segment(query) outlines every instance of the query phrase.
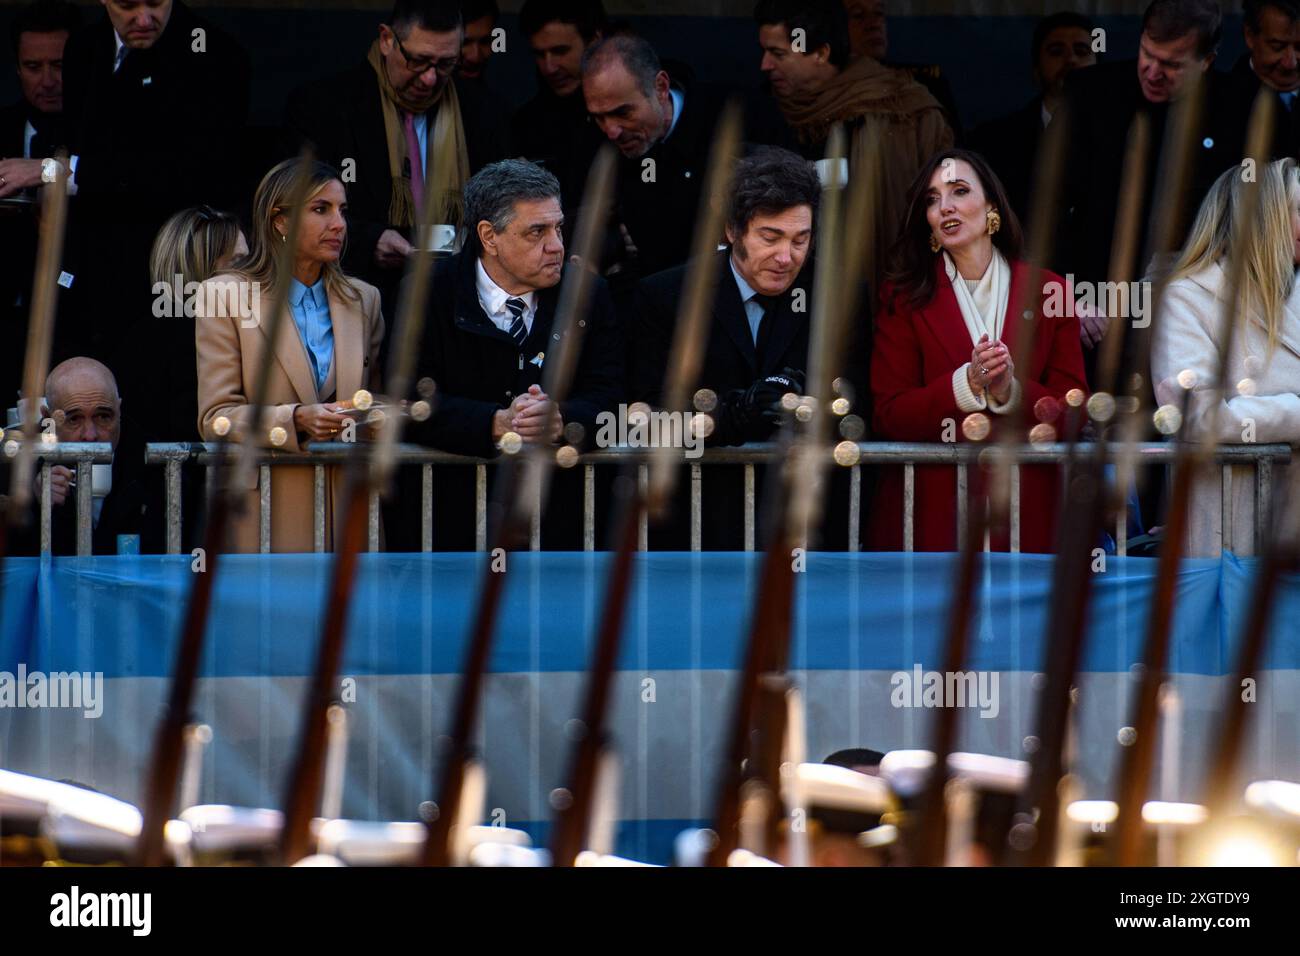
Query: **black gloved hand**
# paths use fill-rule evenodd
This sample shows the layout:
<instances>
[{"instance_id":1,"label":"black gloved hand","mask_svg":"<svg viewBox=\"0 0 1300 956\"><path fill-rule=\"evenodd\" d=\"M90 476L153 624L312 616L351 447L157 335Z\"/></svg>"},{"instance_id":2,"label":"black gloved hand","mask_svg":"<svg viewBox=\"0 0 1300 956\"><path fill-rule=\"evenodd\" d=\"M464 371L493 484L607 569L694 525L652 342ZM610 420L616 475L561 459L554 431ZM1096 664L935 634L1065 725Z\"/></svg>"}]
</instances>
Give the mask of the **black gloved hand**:
<instances>
[{"instance_id":1,"label":"black gloved hand","mask_svg":"<svg viewBox=\"0 0 1300 956\"><path fill-rule=\"evenodd\" d=\"M756 424L762 420L774 424L779 423L781 415L780 402L783 396L788 393L802 394L804 387L804 376L801 371L786 367L779 372L756 380L745 393L744 405L747 419L750 424Z\"/></svg>"}]
</instances>

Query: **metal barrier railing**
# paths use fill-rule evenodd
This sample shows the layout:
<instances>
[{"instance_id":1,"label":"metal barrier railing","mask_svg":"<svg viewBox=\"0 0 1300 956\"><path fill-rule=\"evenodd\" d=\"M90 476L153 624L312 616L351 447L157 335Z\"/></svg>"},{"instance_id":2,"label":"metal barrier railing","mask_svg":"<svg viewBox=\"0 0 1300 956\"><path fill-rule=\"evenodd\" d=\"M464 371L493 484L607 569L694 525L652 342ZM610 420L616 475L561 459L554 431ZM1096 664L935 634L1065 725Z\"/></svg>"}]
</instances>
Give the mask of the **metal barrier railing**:
<instances>
[{"instance_id":1,"label":"metal barrier railing","mask_svg":"<svg viewBox=\"0 0 1300 956\"><path fill-rule=\"evenodd\" d=\"M110 443L72 443L42 442L36 452L40 481L40 550L42 554L50 553L52 546L52 527L53 505L51 481L51 468L60 465L74 468L76 473L75 503L76 517L76 555L85 556L92 554L93 523L92 518L93 465L112 463L114 452ZM4 455L11 459L17 455L17 439L5 441Z\"/></svg>"},{"instance_id":2,"label":"metal barrier railing","mask_svg":"<svg viewBox=\"0 0 1300 956\"><path fill-rule=\"evenodd\" d=\"M954 465L957 470L957 520L959 547L969 495L969 469L979 456L997 453L995 447L963 443L858 443L855 463L849 466L848 551L859 551L863 465L902 465L904 472L903 532L905 552L914 550L915 465ZM699 459L688 461L690 497L690 547L701 551L704 471L712 465L743 465L743 549L755 550L756 466L776 461L777 446L767 443L704 450ZM314 551L324 551L326 467L344 463L355 451L354 444L317 442L302 452L261 452L259 470L259 542L262 553L271 551L271 468L282 465L311 465L314 469ZM404 443L396 451L397 464L422 466L421 550L433 551L433 466L440 465L474 467L476 550L487 550L487 468L500 461L455 455ZM1222 469L1224 513L1223 541L1232 542L1230 498L1233 466L1253 465L1255 472L1255 543L1263 541L1272 504L1274 462L1289 463L1292 448L1285 444L1219 445L1215 456ZM224 452L217 443L176 443L147 445L145 463L165 466L168 553L179 553L181 541L181 465L190 461L205 467L215 464ZM581 454L573 467L583 467L583 548L595 551L596 466L638 463L639 485L647 485L649 449L615 448ZM1018 553L1020 525L1019 465L1062 463L1071 449L1064 443L1020 446L1013 451L1009 524L1010 550ZM1137 468L1172 463L1177 447L1168 442L1148 442L1136 446ZM368 544L370 551L379 550L379 497L370 494ZM1118 555L1127 554L1126 515L1120 514L1115 531ZM534 520L530 536L531 550L541 550L541 520ZM648 521L643 514L639 534L639 549L648 549ZM1074 446L1075 455L1087 453L1092 446L1084 443ZM1130 450L1111 446L1112 457Z\"/></svg>"}]
</instances>

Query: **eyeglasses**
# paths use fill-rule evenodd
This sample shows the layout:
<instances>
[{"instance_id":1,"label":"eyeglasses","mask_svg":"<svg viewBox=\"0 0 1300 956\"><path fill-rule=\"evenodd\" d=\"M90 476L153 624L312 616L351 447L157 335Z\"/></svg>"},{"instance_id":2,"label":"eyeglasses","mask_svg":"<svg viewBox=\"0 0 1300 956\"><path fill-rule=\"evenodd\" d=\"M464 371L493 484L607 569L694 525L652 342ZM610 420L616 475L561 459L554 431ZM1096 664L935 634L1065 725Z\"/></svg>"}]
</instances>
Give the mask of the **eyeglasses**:
<instances>
[{"instance_id":1,"label":"eyeglasses","mask_svg":"<svg viewBox=\"0 0 1300 956\"><path fill-rule=\"evenodd\" d=\"M421 74L433 68L442 76L450 75L460 64L460 57L454 57L437 60L426 57L413 57L405 48L400 39L394 33L394 38L397 48L404 58L407 69L417 74Z\"/></svg>"}]
</instances>

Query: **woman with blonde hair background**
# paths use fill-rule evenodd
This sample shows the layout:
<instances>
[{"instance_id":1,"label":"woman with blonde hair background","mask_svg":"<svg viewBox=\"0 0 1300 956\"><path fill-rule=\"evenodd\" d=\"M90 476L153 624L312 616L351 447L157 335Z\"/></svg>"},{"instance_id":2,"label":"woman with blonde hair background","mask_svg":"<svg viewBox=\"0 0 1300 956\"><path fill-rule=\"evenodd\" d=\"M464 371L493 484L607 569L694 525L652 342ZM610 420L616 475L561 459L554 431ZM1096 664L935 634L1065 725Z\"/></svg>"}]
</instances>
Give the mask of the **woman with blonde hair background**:
<instances>
[{"instance_id":1,"label":"woman with blonde hair background","mask_svg":"<svg viewBox=\"0 0 1300 956\"><path fill-rule=\"evenodd\" d=\"M346 196L338 171L323 163L313 163L292 262L287 308L274 343L269 342L269 317L263 314L276 296L276 264L281 245L287 241L297 160L277 164L263 179L255 194L250 254L227 273L207 280L201 295L203 314L197 323L199 429L206 440L218 439L227 422L230 437L299 452L308 440L337 440L349 421L346 404L359 389L378 389L378 355L385 327L377 288L345 275L339 265L346 238ZM271 551L278 552L313 550L313 467L279 466L272 468ZM260 435L246 434L252 418L249 394L267 347L275 352ZM258 547L257 491L250 485L250 504L232 530L232 550L255 551ZM341 477L330 467L327 471L325 545L328 551L341 521Z\"/></svg>"},{"instance_id":2,"label":"woman with blonde hair background","mask_svg":"<svg viewBox=\"0 0 1300 956\"><path fill-rule=\"evenodd\" d=\"M186 294L211 277L230 268L236 260L248 254L248 246L237 216L203 205L182 210L171 216L156 234L150 257L150 274L153 285L153 316L161 321L152 327L166 339L169 361L161 368L151 369L148 377L155 399L147 405L156 415L150 437L165 441L196 441L199 436L196 427L196 373L193 299Z\"/></svg>"},{"instance_id":3,"label":"woman with blonde hair background","mask_svg":"<svg viewBox=\"0 0 1300 956\"><path fill-rule=\"evenodd\" d=\"M1184 435L1220 443L1300 443L1300 294L1294 277L1300 258L1300 170L1291 158L1258 167L1258 206L1252 223L1243 221L1246 188L1241 167L1233 167L1221 175L1203 201L1190 234L1174 266L1152 344L1152 377L1159 402L1180 404L1179 374L1190 371L1194 384L1188 401ZM1254 479L1250 466L1233 466L1230 509L1231 539L1224 541L1220 469L1211 469L1197 478L1190 504L1187 547L1188 555L1217 555L1224 549L1242 555L1255 553ZM1244 280L1228 313L1235 324L1228 362L1226 395L1217 394L1217 377L1224 336L1223 321L1229 259L1234 253L1244 256Z\"/></svg>"}]
</instances>

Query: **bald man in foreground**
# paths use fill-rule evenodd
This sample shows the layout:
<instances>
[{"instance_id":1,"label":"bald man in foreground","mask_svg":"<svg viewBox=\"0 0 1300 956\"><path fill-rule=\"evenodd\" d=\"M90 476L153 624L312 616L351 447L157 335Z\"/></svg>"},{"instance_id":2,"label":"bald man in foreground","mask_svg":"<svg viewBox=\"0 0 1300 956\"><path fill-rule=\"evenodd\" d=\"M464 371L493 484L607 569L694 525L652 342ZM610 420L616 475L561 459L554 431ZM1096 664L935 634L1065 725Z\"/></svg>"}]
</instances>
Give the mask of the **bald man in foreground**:
<instances>
[{"instance_id":1,"label":"bald man in foreground","mask_svg":"<svg viewBox=\"0 0 1300 956\"><path fill-rule=\"evenodd\" d=\"M121 403L116 380L110 369L95 359L75 356L55 366L47 375L45 402L41 411L42 420L52 419L58 442L106 442L117 451L121 436ZM127 462L127 456L115 455L110 478L96 479L96 495L92 501L92 552L97 555L118 553L118 536L148 537L150 546L156 544L156 533L145 534L148 511L142 475L143 463ZM52 530L51 549L54 555L76 554L76 473L70 468L57 464L51 467ZM39 512L35 513L15 553L35 554L39 549ZM39 471L35 480L36 505L39 509L41 480Z\"/></svg>"}]
</instances>

